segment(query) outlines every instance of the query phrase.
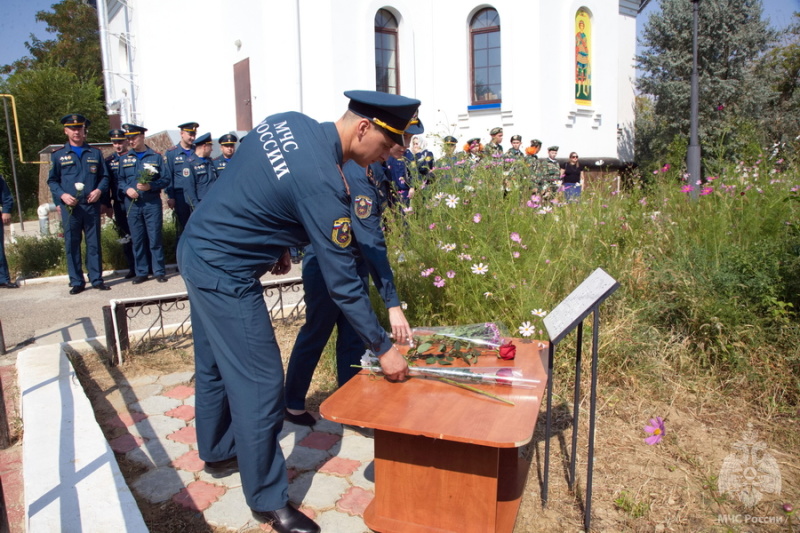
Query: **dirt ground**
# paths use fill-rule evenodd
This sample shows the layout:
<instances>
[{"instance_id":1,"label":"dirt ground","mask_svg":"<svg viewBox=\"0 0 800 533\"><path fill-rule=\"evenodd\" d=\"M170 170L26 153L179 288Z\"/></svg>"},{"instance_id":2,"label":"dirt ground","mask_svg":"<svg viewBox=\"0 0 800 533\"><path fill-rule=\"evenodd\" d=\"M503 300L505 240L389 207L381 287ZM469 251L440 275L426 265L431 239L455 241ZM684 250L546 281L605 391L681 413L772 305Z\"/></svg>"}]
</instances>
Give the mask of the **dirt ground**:
<instances>
[{"instance_id":1,"label":"dirt ground","mask_svg":"<svg viewBox=\"0 0 800 533\"><path fill-rule=\"evenodd\" d=\"M781 507L786 503L800 508L800 476L798 416L788 418L756 411L745 399L731 399L711 390L686 390L671 382L658 398L638 392L635 383L624 386L603 386L602 374L598 392L591 508L591 530L601 532L723 532L800 531L800 514L788 516ZM556 379L554 403L554 434L551 444L548 505L542 508L542 483L544 456L544 408L531 443L520 451L532 462L514 533L572 532L583 531L586 499L589 393L585 383L579 421L575 491L567 486L572 430L572 388L567 377ZM110 369L97 358L85 357L79 373L91 399L101 398L121 376L130 377L140 373L192 370L191 345L179 345L133 356L123 365ZM139 501L146 522L152 532L223 532L204 523L202 516L170 503L157 505ZM332 371L320 367L310 390L309 409L314 410L331 393ZM656 415L665 419L666 435L657 445L646 445L644 427ZM275 327L285 361L289 355L299 324ZM125 477L136 475L140 467L117 456Z\"/></svg>"}]
</instances>

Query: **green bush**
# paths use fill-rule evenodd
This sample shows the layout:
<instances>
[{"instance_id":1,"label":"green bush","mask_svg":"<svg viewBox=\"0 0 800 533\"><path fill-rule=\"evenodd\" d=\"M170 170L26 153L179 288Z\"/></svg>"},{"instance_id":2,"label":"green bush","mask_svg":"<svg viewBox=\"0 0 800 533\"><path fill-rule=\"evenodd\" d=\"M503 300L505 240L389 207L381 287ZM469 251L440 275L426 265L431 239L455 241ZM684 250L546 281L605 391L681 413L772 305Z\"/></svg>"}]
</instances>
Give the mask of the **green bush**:
<instances>
[{"instance_id":1,"label":"green bush","mask_svg":"<svg viewBox=\"0 0 800 533\"><path fill-rule=\"evenodd\" d=\"M66 272L65 251L63 238L55 236L40 237L23 237L16 238L16 242L12 243L5 248L7 258L12 279L16 277L28 278L61 274Z\"/></svg>"},{"instance_id":2,"label":"green bush","mask_svg":"<svg viewBox=\"0 0 800 533\"><path fill-rule=\"evenodd\" d=\"M504 322L516 335L527 325L536 337L545 337L542 320L531 311L552 309L598 266L620 281L621 288L603 305L604 335L603 364L618 376L620 369L672 366L675 371L716 375L720 380L744 373L753 384L777 392L790 405L798 401L800 376L796 346L800 345L797 323L800 280L800 240L798 236L800 205L798 194L798 171L775 168L765 161L726 167L706 185L694 201L676 169L665 166L645 187L619 191L610 183L593 183L576 204L545 198L532 188L529 174L508 168L508 162L497 160L472 166L468 162L435 171L436 179L425 191L424 199L413 199L410 212L393 211L387 241L402 300L408 303L407 317L412 325L468 324L488 320Z\"/></svg>"}]
</instances>

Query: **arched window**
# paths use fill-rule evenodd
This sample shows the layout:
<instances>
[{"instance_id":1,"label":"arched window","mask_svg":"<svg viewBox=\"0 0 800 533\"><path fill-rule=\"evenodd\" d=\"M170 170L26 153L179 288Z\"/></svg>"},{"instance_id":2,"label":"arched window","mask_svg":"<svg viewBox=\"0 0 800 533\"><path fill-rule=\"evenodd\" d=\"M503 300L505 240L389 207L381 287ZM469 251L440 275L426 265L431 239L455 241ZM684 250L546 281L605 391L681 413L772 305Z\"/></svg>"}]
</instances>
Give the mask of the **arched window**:
<instances>
[{"instance_id":1,"label":"arched window","mask_svg":"<svg viewBox=\"0 0 800 533\"><path fill-rule=\"evenodd\" d=\"M376 90L393 94L399 94L399 75L397 55L398 45L398 24L394 16L388 10L382 9L375 14L375 56L376 78Z\"/></svg>"},{"instance_id":2,"label":"arched window","mask_svg":"<svg viewBox=\"0 0 800 533\"><path fill-rule=\"evenodd\" d=\"M502 96L501 75L501 60L500 21L496 9L486 8L475 14L470 25L472 64L472 104L500 103Z\"/></svg>"}]
</instances>

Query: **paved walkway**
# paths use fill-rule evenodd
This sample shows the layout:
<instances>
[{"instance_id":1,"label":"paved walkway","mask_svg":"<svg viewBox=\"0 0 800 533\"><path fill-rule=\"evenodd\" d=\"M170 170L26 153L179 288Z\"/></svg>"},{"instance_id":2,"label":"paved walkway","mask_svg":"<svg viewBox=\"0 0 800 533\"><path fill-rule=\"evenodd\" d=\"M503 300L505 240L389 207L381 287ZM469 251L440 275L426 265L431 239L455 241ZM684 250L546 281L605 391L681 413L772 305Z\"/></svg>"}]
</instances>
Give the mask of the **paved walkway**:
<instances>
[{"instance_id":1,"label":"paved walkway","mask_svg":"<svg viewBox=\"0 0 800 533\"><path fill-rule=\"evenodd\" d=\"M198 456L194 423L194 388L188 383L193 374L187 373L142 376L128 382L118 383L105 398L117 411L117 415L100 422L110 437L109 443L114 452L146 468L145 472L128 484L135 493L153 503L171 501L201 513L209 524L244 532L259 525L252 518L243 496L239 473L216 480L203 472L203 463ZM339 424L321 420L312 428L285 423L280 442L286 458L290 482L289 499L319 523L323 531L342 533L370 531L363 523L363 512L373 497L373 439Z\"/></svg>"},{"instance_id":2,"label":"paved walkway","mask_svg":"<svg viewBox=\"0 0 800 533\"><path fill-rule=\"evenodd\" d=\"M197 453L194 423L194 394L189 373L141 376L131 382L119 383L105 396L117 414L110 419L100 421L110 439L109 444L115 453L142 465L146 470L128 485L136 494L154 503L170 500L201 513L209 524L237 531L260 530L271 531L253 520L245 503L238 473L223 479L214 479L204 473ZM374 493L372 473L373 443L370 436L322 419L313 429L286 423L281 438L290 480L289 499L321 525L323 531L342 533L369 531L361 518ZM169 276L170 283L158 284L153 281L134 287L119 274L112 274L105 277L112 292L89 291L70 297L65 279L29 280L22 288L0 292L0 315L9 353L0 358L0 373L9 421L13 424L19 415L15 365L28 347L52 346L88 338L104 339L102 308L112 298L183 292L182 278L175 274ZM21 441L13 446L0 452L0 477L10 533L25 533L30 509L25 508ZM40 409L26 409L28 417L47 414L47 405ZM91 524L83 524L83 532L93 532ZM296 268L285 277L297 277L299 273ZM0 531L4 530L3 518L0 512Z\"/></svg>"}]
</instances>

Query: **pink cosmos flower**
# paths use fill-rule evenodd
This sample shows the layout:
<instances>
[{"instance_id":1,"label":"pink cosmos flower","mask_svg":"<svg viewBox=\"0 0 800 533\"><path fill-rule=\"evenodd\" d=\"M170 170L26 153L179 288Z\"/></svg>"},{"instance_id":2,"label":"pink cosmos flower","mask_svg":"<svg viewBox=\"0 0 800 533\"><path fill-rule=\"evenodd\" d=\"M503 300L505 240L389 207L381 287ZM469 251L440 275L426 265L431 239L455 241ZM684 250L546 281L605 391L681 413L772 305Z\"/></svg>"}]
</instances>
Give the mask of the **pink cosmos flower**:
<instances>
[{"instance_id":1,"label":"pink cosmos flower","mask_svg":"<svg viewBox=\"0 0 800 533\"><path fill-rule=\"evenodd\" d=\"M651 418L648 425L644 427L644 431L651 435L645 439L645 443L649 445L654 445L660 442L665 434L665 428L664 421L661 417Z\"/></svg>"},{"instance_id":2,"label":"pink cosmos flower","mask_svg":"<svg viewBox=\"0 0 800 533\"><path fill-rule=\"evenodd\" d=\"M441 288L442 287L445 285L445 280L440 277L442 276L436 276L433 284L437 287Z\"/></svg>"},{"instance_id":3,"label":"pink cosmos flower","mask_svg":"<svg viewBox=\"0 0 800 533\"><path fill-rule=\"evenodd\" d=\"M713 187L709 186L705 186L700 193L701 196L710 195L712 192L713 194Z\"/></svg>"},{"instance_id":4,"label":"pink cosmos flower","mask_svg":"<svg viewBox=\"0 0 800 533\"><path fill-rule=\"evenodd\" d=\"M448 278L454 278L456 274L455 271L451 270L449 270L446 274Z\"/></svg>"},{"instance_id":5,"label":"pink cosmos flower","mask_svg":"<svg viewBox=\"0 0 800 533\"><path fill-rule=\"evenodd\" d=\"M482 216L480 213L476 213L473 217L473 221L474 223L478 223L481 222Z\"/></svg>"},{"instance_id":6,"label":"pink cosmos flower","mask_svg":"<svg viewBox=\"0 0 800 533\"><path fill-rule=\"evenodd\" d=\"M518 258L520 257L520 253L518 251L514 251L512 254L514 258Z\"/></svg>"},{"instance_id":7,"label":"pink cosmos flower","mask_svg":"<svg viewBox=\"0 0 800 533\"><path fill-rule=\"evenodd\" d=\"M686 185L682 187L681 192L686 193L690 193L693 189L694 188L690 185Z\"/></svg>"},{"instance_id":8,"label":"pink cosmos flower","mask_svg":"<svg viewBox=\"0 0 800 533\"><path fill-rule=\"evenodd\" d=\"M518 232L512 232L510 235L511 240L515 242L520 243L521 242L521 238Z\"/></svg>"},{"instance_id":9,"label":"pink cosmos flower","mask_svg":"<svg viewBox=\"0 0 800 533\"><path fill-rule=\"evenodd\" d=\"M431 275L434 271L435 269L432 267L422 271L421 274L422 277L427 277Z\"/></svg>"},{"instance_id":10,"label":"pink cosmos flower","mask_svg":"<svg viewBox=\"0 0 800 533\"><path fill-rule=\"evenodd\" d=\"M436 224L435 223L431 223L429 226L429 229L432 230L436 227Z\"/></svg>"}]
</instances>

